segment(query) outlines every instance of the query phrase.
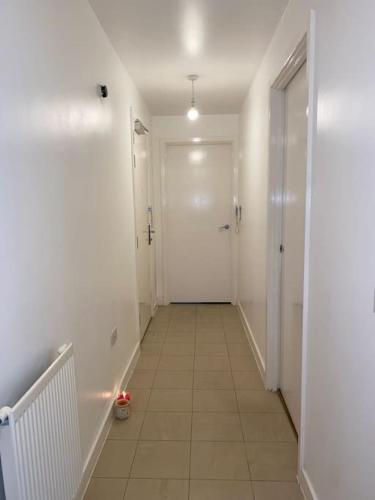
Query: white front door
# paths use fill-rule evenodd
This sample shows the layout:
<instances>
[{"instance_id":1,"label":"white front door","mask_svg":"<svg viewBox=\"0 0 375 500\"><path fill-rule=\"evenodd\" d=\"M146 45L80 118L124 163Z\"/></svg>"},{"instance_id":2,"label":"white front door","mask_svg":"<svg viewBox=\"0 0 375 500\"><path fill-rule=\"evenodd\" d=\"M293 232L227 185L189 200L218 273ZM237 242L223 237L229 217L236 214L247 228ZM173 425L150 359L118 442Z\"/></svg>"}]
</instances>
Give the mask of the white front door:
<instances>
[{"instance_id":1,"label":"white front door","mask_svg":"<svg viewBox=\"0 0 375 500\"><path fill-rule=\"evenodd\" d=\"M151 215L149 209L149 162L148 139L147 135L138 135L134 132L134 139L133 150L134 156L133 171L135 214L136 238L136 260L137 286L139 309L140 332L142 339L151 318L152 308L151 253L152 240L150 243L149 234L151 219Z\"/></svg>"},{"instance_id":2,"label":"white front door","mask_svg":"<svg viewBox=\"0 0 375 500\"><path fill-rule=\"evenodd\" d=\"M301 389L303 286L306 184L307 113L308 93L307 88L306 65L304 65L289 84L286 90L286 124L285 147L284 178L283 235L281 318L282 333L281 340L281 390L296 429L299 433L300 423Z\"/></svg>"},{"instance_id":3,"label":"white front door","mask_svg":"<svg viewBox=\"0 0 375 500\"><path fill-rule=\"evenodd\" d=\"M209 144L195 145L171 145L167 147L166 158L166 181L165 235L166 243L165 264L168 301L173 302L231 302L233 297L232 284L232 213L233 201L232 180L233 174L232 148L230 144Z\"/></svg>"}]
</instances>

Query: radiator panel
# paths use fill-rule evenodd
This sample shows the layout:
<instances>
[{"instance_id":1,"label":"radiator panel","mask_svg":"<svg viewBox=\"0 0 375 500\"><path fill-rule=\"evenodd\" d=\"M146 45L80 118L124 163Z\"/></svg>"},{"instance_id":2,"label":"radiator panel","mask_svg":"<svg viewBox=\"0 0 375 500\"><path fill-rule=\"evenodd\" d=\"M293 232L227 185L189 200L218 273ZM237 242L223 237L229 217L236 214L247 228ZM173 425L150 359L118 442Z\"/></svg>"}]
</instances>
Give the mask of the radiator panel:
<instances>
[{"instance_id":1,"label":"radiator panel","mask_svg":"<svg viewBox=\"0 0 375 500\"><path fill-rule=\"evenodd\" d=\"M0 444L5 488L7 500L73 500L77 493L82 475L82 464L78 423L77 400L74 367L73 349L70 345L10 411L8 425L1 428Z\"/></svg>"}]
</instances>

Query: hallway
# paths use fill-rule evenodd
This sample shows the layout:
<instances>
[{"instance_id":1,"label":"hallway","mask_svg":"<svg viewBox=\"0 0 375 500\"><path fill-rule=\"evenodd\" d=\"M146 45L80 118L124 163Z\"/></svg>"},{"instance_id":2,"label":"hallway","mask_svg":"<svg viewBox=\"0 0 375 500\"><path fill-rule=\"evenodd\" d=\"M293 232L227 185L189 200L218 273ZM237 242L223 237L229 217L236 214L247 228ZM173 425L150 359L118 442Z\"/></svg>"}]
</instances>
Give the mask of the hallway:
<instances>
[{"instance_id":1,"label":"hallway","mask_svg":"<svg viewBox=\"0 0 375 500\"><path fill-rule=\"evenodd\" d=\"M375 68L369 61L375 52L375 0L137 0L4 0L1 12L2 88L0 158L0 301L0 500L356 500L374 500L375 328L375 167ZM127 421L115 420L124 387L132 394L131 415Z\"/></svg>"},{"instance_id":2,"label":"hallway","mask_svg":"<svg viewBox=\"0 0 375 500\"><path fill-rule=\"evenodd\" d=\"M298 500L302 498L296 479L297 469L297 445L295 437L278 395L264 391L260 377L236 308L230 305L172 305L159 308L148 329L141 347L141 354L128 387L133 399L130 420L114 422L84 500Z\"/></svg>"}]
</instances>

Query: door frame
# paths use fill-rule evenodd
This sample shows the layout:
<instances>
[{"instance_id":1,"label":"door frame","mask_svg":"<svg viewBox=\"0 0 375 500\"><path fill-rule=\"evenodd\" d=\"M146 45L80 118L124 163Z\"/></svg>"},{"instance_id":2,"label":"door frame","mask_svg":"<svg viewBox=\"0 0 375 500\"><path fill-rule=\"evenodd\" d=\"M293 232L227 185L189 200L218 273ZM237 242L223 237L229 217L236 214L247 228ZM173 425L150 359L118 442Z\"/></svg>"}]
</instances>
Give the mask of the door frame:
<instances>
[{"instance_id":1,"label":"door frame","mask_svg":"<svg viewBox=\"0 0 375 500\"><path fill-rule=\"evenodd\" d=\"M141 332L139 301L139 289L137 265L137 219L136 206L135 183L135 170L136 166L135 161L135 150L134 146L135 140L135 120L138 118L134 114L133 108L131 106L129 111L130 123L130 145L131 159L132 181L134 228L134 240L135 274L136 278L135 282L136 298L136 313L138 320L138 335L141 341L145 333L146 332ZM155 245L152 244L149 259L150 281L150 294L151 320L155 313L157 308L155 294L156 296L155 263ZM152 173L151 150L151 141L147 138L146 146L148 153L147 186L147 202L149 206L152 206Z\"/></svg>"},{"instance_id":2,"label":"door frame","mask_svg":"<svg viewBox=\"0 0 375 500\"><path fill-rule=\"evenodd\" d=\"M287 59L281 71L275 79L270 89L270 119L269 162L268 220L267 271L267 322L266 345L266 388L274 391L279 389L280 381L281 311L280 305L281 291L281 258L279 247L281 242L283 209L282 201L283 185L285 130L285 88L306 61L307 68L308 100L307 137L306 187L304 275L303 298L302 353L301 386L301 419L300 424L298 478L306 497L310 499L308 480L304 471L305 430L306 426L306 396L307 376L308 332L310 260L311 206L313 162L313 149L316 133L315 45L316 45L315 11L311 10L310 15L308 30Z\"/></svg>"},{"instance_id":3,"label":"door frame","mask_svg":"<svg viewBox=\"0 0 375 500\"><path fill-rule=\"evenodd\" d=\"M167 168L166 164L167 154L167 148L170 146L215 145L230 145L232 148L232 163L231 167L232 173L232 210L231 227L235 229L235 208L238 203L238 142L236 138L206 138L202 137L198 144L192 139L162 139L159 141L160 184L161 218L160 244L161 256L161 271L160 275L161 281L160 285L161 293L160 301L164 306L170 303L169 297L167 273L168 251L166 242L168 233L167 220L167 193L166 184ZM231 300L232 304L237 304L237 284L238 254L238 234L233 230L231 231L232 263L232 287Z\"/></svg>"},{"instance_id":4,"label":"door frame","mask_svg":"<svg viewBox=\"0 0 375 500\"><path fill-rule=\"evenodd\" d=\"M280 386L281 350L281 338L282 334L281 315L282 271L282 258L279 247L282 241L283 221L283 205L284 183L285 155L286 112L285 108L286 100L286 90L289 84L307 60L307 36L304 35L284 65L281 71L271 86L270 93L270 146L268 200L268 235L267 258L267 331L266 354L266 385L268 389L277 390Z\"/></svg>"}]
</instances>

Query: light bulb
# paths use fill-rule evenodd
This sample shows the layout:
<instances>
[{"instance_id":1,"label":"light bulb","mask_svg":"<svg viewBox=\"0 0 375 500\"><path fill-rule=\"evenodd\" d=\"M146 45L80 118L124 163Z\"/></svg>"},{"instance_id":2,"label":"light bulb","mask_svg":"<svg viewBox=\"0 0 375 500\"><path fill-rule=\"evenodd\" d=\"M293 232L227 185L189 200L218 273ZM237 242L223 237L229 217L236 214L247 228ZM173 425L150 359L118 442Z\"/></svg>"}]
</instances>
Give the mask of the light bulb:
<instances>
[{"instance_id":1,"label":"light bulb","mask_svg":"<svg viewBox=\"0 0 375 500\"><path fill-rule=\"evenodd\" d=\"M199 115L199 111L193 106L188 110L187 115L188 119L192 121L194 121L198 119Z\"/></svg>"}]
</instances>

